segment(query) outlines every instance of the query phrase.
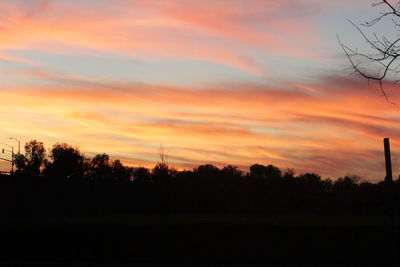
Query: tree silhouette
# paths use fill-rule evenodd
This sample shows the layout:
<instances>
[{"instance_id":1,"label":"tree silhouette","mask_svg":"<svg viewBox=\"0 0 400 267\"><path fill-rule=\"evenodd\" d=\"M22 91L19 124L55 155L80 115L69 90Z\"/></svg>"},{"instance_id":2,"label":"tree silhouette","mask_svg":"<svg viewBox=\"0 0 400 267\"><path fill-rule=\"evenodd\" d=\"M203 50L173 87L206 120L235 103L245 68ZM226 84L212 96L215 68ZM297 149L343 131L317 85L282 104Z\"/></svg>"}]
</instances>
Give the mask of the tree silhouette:
<instances>
[{"instance_id":1,"label":"tree silhouette","mask_svg":"<svg viewBox=\"0 0 400 267\"><path fill-rule=\"evenodd\" d=\"M353 176L348 176L340 178L333 182L329 179L323 179L316 173L307 173L296 175L294 169L288 169L284 172L274 165L253 164L250 168L250 172L245 174L237 166L227 165L221 169L211 164L200 165L191 170L178 171L167 164L164 155L151 171L144 167L132 168L124 166L120 160L113 160L105 153L96 155L92 159L86 158L80 153L79 149L64 143L56 143L49 152L49 160L45 159L45 150L42 142L33 140L25 145L26 154L22 155L16 155L15 162L18 170L27 172L26 177L38 178L42 167L45 178L60 178L56 185L68 184L67 189L56 188L67 195L69 189L80 188L81 192L92 194L101 202L109 187L116 190L108 194L118 199L125 199L132 204L135 197L130 195L123 196L124 192L134 192L137 196L139 201L135 207L145 205L139 209L146 210L156 208L161 199L165 202L164 209L175 208L190 211L194 205L198 209L204 211L243 211L247 210L258 211L290 209L294 208L301 210L321 210L325 209L324 199L353 201L351 209L357 209L357 201L367 203L370 207L378 206L372 202L381 201L379 194L383 193L381 184L362 183L358 184L359 177ZM339 204L332 202L330 207L344 209ZM87 178L85 179L76 179L74 183L69 183L69 179L64 178ZM91 198L92 195L81 195L81 199ZM41 179L37 180L46 182L52 179ZM399 188L400 178L395 184ZM372 196L377 199L367 199Z\"/></svg>"},{"instance_id":2,"label":"tree silhouette","mask_svg":"<svg viewBox=\"0 0 400 267\"><path fill-rule=\"evenodd\" d=\"M232 179L238 178L242 177L243 173L237 166L230 165L223 167L221 170L221 174L226 177L228 177Z\"/></svg>"},{"instance_id":3,"label":"tree silhouette","mask_svg":"<svg viewBox=\"0 0 400 267\"><path fill-rule=\"evenodd\" d=\"M250 166L250 177L265 180L271 182L275 182L281 179L282 178L282 174L281 170L277 167L272 165L268 165L266 166L258 164L253 164L255 165Z\"/></svg>"},{"instance_id":4,"label":"tree silhouette","mask_svg":"<svg viewBox=\"0 0 400 267\"><path fill-rule=\"evenodd\" d=\"M304 184L304 188L309 192L321 193L324 189L324 186L322 182L321 184L321 177L318 175L314 173L304 173L306 174L302 174L297 178L300 182Z\"/></svg>"},{"instance_id":5,"label":"tree silhouette","mask_svg":"<svg viewBox=\"0 0 400 267\"><path fill-rule=\"evenodd\" d=\"M387 0L383 0L372 5L374 7L382 7L384 11L374 19L358 25L349 20L349 21L360 34L368 46L361 50L358 48L352 48L344 43L338 38L340 44L354 71L365 78L378 81L381 86L382 94L388 99L386 94L382 86L382 81L385 79L398 82L398 78L400 63L399 59L400 55L400 39L399 35L400 17L400 2L396 1L391 3ZM390 28L391 32L387 33ZM374 32L374 29L379 30Z\"/></svg>"},{"instance_id":6,"label":"tree silhouette","mask_svg":"<svg viewBox=\"0 0 400 267\"><path fill-rule=\"evenodd\" d=\"M332 190L335 192L342 194L350 194L354 192L358 188L358 184L357 183L360 179L360 177L356 176L346 176L337 179L332 186Z\"/></svg>"},{"instance_id":7,"label":"tree silhouette","mask_svg":"<svg viewBox=\"0 0 400 267\"><path fill-rule=\"evenodd\" d=\"M137 167L139 168L134 168L133 173L133 177L135 181L135 182L144 183L151 183L151 175L149 169L142 167Z\"/></svg>"},{"instance_id":8,"label":"tree silhouette","mask_svg":"<svg viewBox=\"0 0 400 267\"><path fill-rule=\"evenodd\" d=\"M287 182L291 182L295 177L295 170L290 168L289 168L285 170L282 175L282 179Z\"/></svg>"},{"instance_id":9,"label":"tree silhouette","mask_svg":"<svg viewBox=\"0 0 400 267\"><path fill-rule=\"evenodd\" d=\"M16 167L17 172L21 172L24 171L28 160L27 159L24 154L15 154L14 157L14 163Z\"/></svg>"},{"instance_id":10,"label":"tree silhouette","mask_svg":"<svg viewBox=\"0 0 400 267\"><path fill-rule=\"evenodd\" d=\"M110 159L108 154L102 153L104 154L99 154L92 158L88 164L88 176L93 179L108 179L112 178L112 168L110 163Z\"/></svg>"},{"instance_id":11,"label":"tree silhouette","mask_svg":"<svg viewBox=\"0 0 400 267\"><path fill-rule=\"evenodd\" d=\"M77 148L75 148L65 143L55 143L50 151L50 155L51 161L46 162L46 167L44 171L45 174L53 177L62 178L82 178L84 169L84 158Z\"/></svg>"},{"instance_id":12,"label":"tree silhouette","mask_svg":"<svg viewBox=\"0 0 400 267\"><path fill-rule=\"evenodd\" d=\"M205 176L209 176L213 177L218 176L220 172L219 168L211 164L204 164L206 165L201 165L196 168L194 168L193 172L198 175Z\"/></svg>"},{"instance_id":13,"label":"tree silhouette","mask_svg":"<svg viewBox=\"0 0 400 267\"><path fill-rule=\"evenodd\" d=\"M160 160L159 163L151 170L152 181L156 183L164 182L170 182L176 175L176 169L170 167L168 163L168 154L165 150L164 146L161 143L159 150L159 156Z\"/></svg>"},{"instance_id":14,"label":"tree silhouette","mask_svg":"<svg viewBox=\"0 0 400 267\"><path fill-rule=\"evenodd\" d=\"M36 140L32 140L26 143L24 147L25 151L25 155L21 155L17 154L15 157L15 162L17 170L26 172L31 173L35 175L40 175L41 169L44 165L46 161L46 150L43 143Z\"/></svg>"},{"instance_id":15,"label":"tree silhouette","mask_svg":"<svg viewBox=\"0 0 400 267\"><path fill-rule=\"evenodd\" d=\"M133 176L133 169L131 168L126 167L122 164L120 160L116 160L111 163L112 175L117 179L125 182L131 180Z\"/></svg>"},{"instance_id":16,"label":"tree silhouette","mask_svg":"<svg viewBox=\"0 0 400 267\"><path fill-rule=\"evenodd\" d=\"M156 164L156 166L151 170L152 179L155 183L166 182L170 182L175 175L176 174L176 170L175 169L170 167L168 164L160 162L161 163Z\"/></svg>"}]
</instances>

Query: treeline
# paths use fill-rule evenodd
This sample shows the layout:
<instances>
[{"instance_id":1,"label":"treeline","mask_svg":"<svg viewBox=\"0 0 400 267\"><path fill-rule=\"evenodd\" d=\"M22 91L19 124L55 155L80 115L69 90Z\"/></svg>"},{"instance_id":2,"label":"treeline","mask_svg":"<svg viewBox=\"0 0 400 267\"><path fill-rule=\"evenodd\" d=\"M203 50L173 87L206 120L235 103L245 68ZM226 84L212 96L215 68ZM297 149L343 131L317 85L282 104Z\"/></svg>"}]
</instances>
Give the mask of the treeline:
<instances>
[{"instance_id":1,"label":"treeline","mask_svg":"<svg viewBox=\"0 0 400 267\"><path fill-rule=\"evenodd\" d=\"M35 140L26 143L24 147L26 154L18 154L14 155L14 162L16 169L16 173L22 175L40 176L51 177L55 179L80 179L84 178L91 179L112 179L129 181L133 178L134 168L125 167L119 160L110 160L109 154L99 154L92 158L86 158L77 148L65 143L57 143L47 152L42 142Z\"/></svg>"},{"instance_id":2,"label":"treeline","mask_svg":"<svg viewBox=\"0 0 400 267\"><path fill-rule=\"evenodd\" d=\"M191 170L178 171L163 161L151 169L140 167L136 168L124 166L119 160L111 160L107 154L100 154L90 158L85 158L78 148L62 143L57 143L47 152L42 142L33 140L25 144L25 154L17 154L14 159L17 170L13 176L3 176L0 182L0 205L5 214L15 213L22 214L84 212L243 212L302 213L306 212L329 213L351 213L374 214L386 212L388 191L383 182L378 183L360 182L359 177L341 177L334 181L321 178L318 174L308 173L298 175L291 169L282 171L277 166L253 164L246 173L234 166L219 168L210 164L201 165ZM399 179L395 182L396 192L400 186Z\"/></svg>"}]
</instances>

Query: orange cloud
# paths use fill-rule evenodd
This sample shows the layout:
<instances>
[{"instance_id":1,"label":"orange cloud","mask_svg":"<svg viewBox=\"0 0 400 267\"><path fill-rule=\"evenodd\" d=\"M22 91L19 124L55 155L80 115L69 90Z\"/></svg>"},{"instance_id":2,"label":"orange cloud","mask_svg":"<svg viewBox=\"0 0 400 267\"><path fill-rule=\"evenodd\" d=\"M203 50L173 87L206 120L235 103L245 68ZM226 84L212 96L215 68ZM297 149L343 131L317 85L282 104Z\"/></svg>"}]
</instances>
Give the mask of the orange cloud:
<instances>
[{"instance_id":1,"label":"orange cloud","mask_svg":"<svg viewBox=\"0 0 400 267\"><path fill-rule=\"evenodd\" d=\"M162 142L168 149L172 164L185 169L206 162L222 165L230 163L244 166L256 163L274 164L282 168L293 167L300 171L316 171L325 176L338 176L353 173L364 175L371 179L380 179L383 165L381 152L382 138L388 136L392 138L394 156L398 157L395 147L399 145L400 135L397 130L400 126L400 121L397 117L398 107L387 103L379 94L379 87L369 86L365 83L341 77L328 77L317 83L283 87L246 84L236 85L224 84L214 87L200 89L131 83L95 82L63 75L29 72L31 74L54 84L45 86L25 86L1 89L0 97L4 103L0 108L4 118L1 123L6 135L15 135L36 138L46 140L50 144L57 141L65 141L79 146L86 152L107 152L118 157L135 159L136 163L148 166L150 161L156 163L158 147ZM393 99L399 98L399 93L387 85L387 89ZM312 92L302 88L313 88Z\"/></svg>"}]
</instances>

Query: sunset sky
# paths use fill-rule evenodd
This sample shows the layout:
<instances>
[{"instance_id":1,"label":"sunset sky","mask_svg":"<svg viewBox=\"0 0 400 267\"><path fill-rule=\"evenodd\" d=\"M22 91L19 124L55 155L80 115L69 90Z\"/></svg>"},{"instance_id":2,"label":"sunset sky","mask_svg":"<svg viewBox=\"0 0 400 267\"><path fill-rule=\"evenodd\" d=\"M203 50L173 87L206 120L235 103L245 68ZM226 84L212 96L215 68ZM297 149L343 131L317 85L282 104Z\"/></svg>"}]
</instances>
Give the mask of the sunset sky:
<instances>
[{"instance_id":1,"label":"sunset sky","mask_svg":"<svg viewBox=\"0 0 400 267\"><path fill-rule=\"evenodd\" d=\"M354 47L363 47L362 39L346 19L359 23L374 18L383 7L372 8L370 0L339 0L333 1L311 0L120 0L6 0L0 2L0 100L1 122L0 141L17 147L17 143L8 137L14 137L24 143L32 139L42 140L49 149L55 142L64 142L77 146L88 157L104 152L128 165L152 167L159 160L158 151L161 143L167 152L170 164L180 169L191 169L200 164L211 163L221 167L231 163L245 170L253 163L276 165L282 169L293 168L298 172L316 172L326 179L355 173L373 182L384 178L383 137L390 137L392 142L394 175L398 176L400 144L400 92L396 85L385 84L389 97L396 105L389 104L382 95L378 86L353 74L336 38ZM2 163L1 170L9 170L9 164Z\"/></svg>"}]
</instances>

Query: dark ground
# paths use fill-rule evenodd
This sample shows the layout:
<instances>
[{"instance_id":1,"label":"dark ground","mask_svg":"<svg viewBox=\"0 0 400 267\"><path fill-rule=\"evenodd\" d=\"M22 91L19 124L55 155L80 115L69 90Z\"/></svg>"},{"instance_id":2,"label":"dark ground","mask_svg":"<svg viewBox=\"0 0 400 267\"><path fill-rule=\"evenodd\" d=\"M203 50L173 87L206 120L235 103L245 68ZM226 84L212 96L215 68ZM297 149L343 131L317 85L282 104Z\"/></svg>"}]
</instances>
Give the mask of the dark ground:
<instances>
[{"instance_id":1,"label":"dark ground","mask_svg":"<svg viewBox=\"0 0 400 267\"><path fill-rule=\"evenodd\" d=\"M357 185L353 183L336 183L326 188L324 181L309 182L305 179L296 178L267 181L242 177L211 180L207 182L208 176L196 179L176 179L172 182L144 183L86 180L77 181L50 179L39 177L6 178L0 180L0 264L17 265L55 266L98 265L104 266L171 263L226 264L260 264L318 266L323 265L380 266L393 264L394 227L390 227L388 213L390 206L398 218L398 196L390 198L383 184L371 184Z\"/></svg>"},{"instance_id":2,"label":"dark ground","mask_svg":"<svg viewBox=\"0 0 400 267\"><path fill-rule=\"evenodd\" d=\"M166 214L117 214L106 216L83 216L72 218L51 217L2 219L0 223L0 238L2 246L2 262L15 264L34 263L41 265L47 263L56 265L61 264L96 263L100 264L151 263L251 263L322 265L320 264L348 265L389 265L392 261L391 252L391 229L385 226L386 218L367 216L290 216L286 215L276 216L225 214L182 214L178 215Z\"/></svg>"}]
</instances>

